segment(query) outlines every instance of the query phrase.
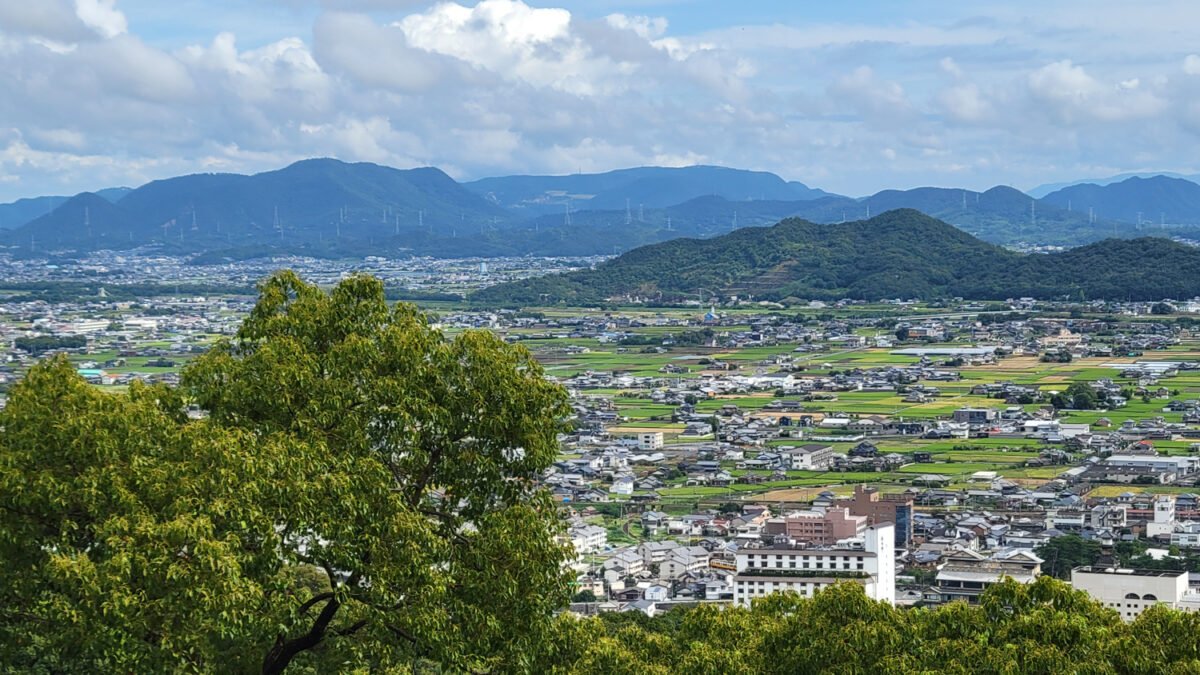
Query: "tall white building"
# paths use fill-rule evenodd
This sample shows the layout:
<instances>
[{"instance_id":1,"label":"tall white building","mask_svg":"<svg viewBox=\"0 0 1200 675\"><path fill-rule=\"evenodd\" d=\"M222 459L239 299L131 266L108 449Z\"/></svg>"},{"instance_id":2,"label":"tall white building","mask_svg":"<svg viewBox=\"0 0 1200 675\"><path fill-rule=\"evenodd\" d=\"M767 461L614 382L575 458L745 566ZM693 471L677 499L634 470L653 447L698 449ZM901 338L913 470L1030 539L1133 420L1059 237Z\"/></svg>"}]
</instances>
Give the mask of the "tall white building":
<instances>
[{"instance_id":1,"label":"tall white building","mask_svg":"<svg viewBox=\"0 0 1200 675\"><path fill-rule=\"evenodd\" d=\"M895 575L894 526L888 522L867 528L861 538L843 541L832 547L822 548L781 545L758 548L743 548L736 553L737 574L734 578L734 604L747 607L752 600L774 593L793 591L804 597L810 597L823 588L842 581L851 581L863 585L868 597L895 604Z\"/></svg>"},{"instance_id":2,"label":"tall white building","mask_svg":"<svg viewBox=\"0 0 1200 675\"><path fill-rule=\"evenodd\" d=\"M585 524L570 528L568 535L578 555L582 555L599 551L607 545L607 530L597 525Z\"/></svg>"},{"instance_id":3,"label":"tall white building","mask_svg":"<svg viewBox=\"0 0 1200 675\"><path fill-rule=\"evenodd\" d=\"M1175 530L1176 522L1176 515L1175 496L1169 494L1155 495L1153 504L1154 508L1153 520L1146 523L1146 537L1152 537L1163 535L1169 535Z\"/></svg>"},{"instance_id":4,"label":"tall white building","mask_svg":"<svg viewBox=\"0 0 1200 675\"><path fill-rule=\"evenodd\" d=\"M1156 604L1165 604L1173 608L1190 612L1200 610L1200 596L1189 591L1187 571L1142 570L1095 567L1081 567L1072 570L1071 583L1076 589L1085 591L1094 599L1106 606L1119 612L1122 619L1130 622L1147 608Z\"/></svg>"},{"instance_id":5,"label":"tall white building","mask_svg":"<svg viewBox=\"0 0 1200 675\"><path fill-rule=\"evenodd\" d=\"M663 432L644 432L638 434L638 449L642 451L650 451L662 449L664 441L664 436Z\"/></svg>"}]
</instances>

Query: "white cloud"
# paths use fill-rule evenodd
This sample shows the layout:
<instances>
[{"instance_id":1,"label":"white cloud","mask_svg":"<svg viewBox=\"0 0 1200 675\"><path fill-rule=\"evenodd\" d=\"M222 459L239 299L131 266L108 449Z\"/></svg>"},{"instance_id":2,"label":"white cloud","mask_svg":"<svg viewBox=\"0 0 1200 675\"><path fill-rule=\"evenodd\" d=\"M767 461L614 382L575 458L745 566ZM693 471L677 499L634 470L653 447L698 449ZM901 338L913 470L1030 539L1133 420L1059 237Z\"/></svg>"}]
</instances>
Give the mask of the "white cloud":
<instances>
[{"instance_id":1,"label":"white cloud","mask_svg":"<svg viewBox=\"0 0 1200 675\"><path fill-rule=\"evenodd\" d=\"M612 93L625 87L622 80L637 70L634 64L618 63L594 54L589 46L571 31L571 13L564 9L543 9L530 7L519 0L483 0L472 8L452 3L440 4L423 13L410 15L398 23L411 46L431 52L453 57L502 79L514 79L539 87L550 87L574 94L589 96Z\"/></svg>"},{"instance_id":2,"label":"white cloud","mask_svg":"<svg viewBox=\"0 0 1200 675\"><path fill-rule=\"evenodd\" d=\"M68 0L0 0L0 32L16 35L27 35L62 42L72 42L96 37L77 15L75 9Z\"/></svg>"},{"instance_id":3,"label":"white cloud","mask_svg":"<svg viewBox=\"0 0 1200 675\"><path fill-rule=\"evenodd\" d=\"M1147 9L1078 0L906 9L912 20L899 22L846 8L844 21L813 22L789 5L772 22L690 34L678 29L690 8L670 3L637 3L664 16L579 11L518 0L462 0L437 4L415 0L270 0L262 11L289 12L290 22L264 18L262 25L237 25L208 3L149 4L150 0L0 0L0 121L0 200L51 188L58 193L203 168L252 172L315 154L409 166L432 163L466 177L512 172L599 170L638 164L714 163L767 169L829 189L861 194L881 187L944 182L1031 184L1107 167L1117 170L1155 168L1198 170L1191 152L1200 134L1200 69L1189 20L1200 20L1200 6L1180 0L1146 0ZM211 16L190 15L199 6L212 7Z\"/></svg>"},{"instance_id":4,"label":"white cloud","mask_svg":"<svg viewBox=\"0 0 1200 675\"><path fill-rule=\"evenodd\" d=\"M979 87L971 82L950 87L940 93L938 100L947 115L958 121L967 122L979 122L991 117L993 112L992 104L986 100Z\"/></svg>"},{"instance_id":5,"label":"white cloud","mask_svg":"<svg viewBox=\"0 0 1200 675\"><path fill-rule=\"evenodd\" d=\"M631 31L646 40L653 40L662 37L666 32L668 25L667 20L661 17L631 16L618 13L605 16L605 21L614 28Z\"/></svg>"},{"instance_id":6,"label":"white cloud","mask_svg":"<svg viewBox=\"0 0 1200 675\"><path fill-rule=\"evenodd\" d=\"M845 107L875 124L888 125L904 123L913 116L914 110L903 89L898 83L881 78L870 66L862 65L835 80L829 88L829 92L833 99L833 104L840 108Z\"/></svg>"},{"instance_id":7,"label":"white cloud","mask_svg":"<svg viewBox=\"0 0 1200 675\"><path fill-rule=\"evenodd\" d=\"M179 52L179 57L215 96L234 96L242 102L272 106L288 106L306 113L327 107L330 87L329 76L322 70L303 41L298 38L286 38L253 50L241 52L237 48L235 35L221 32L208 47L191 46Z\"/></svg>"},{"instance_id":8,"label":"white cloud","mask_svg":"<svg viewBox=\"0 0 1200 675\"><path fill-rule=\"evenodd\" d=\"M119 35L110 40L83 45L73 57L89 65L100 86L99 93L106 94L114 93L150 102L181 103L189 99L194 91L194 83L188 70L174 57L147 45L137 38L126 35Z\"/></svg>"},{"instance_id":9,"label":"white cloud","mask_svg":"<svg viewBox=\"0 0 1200 675\"><path fill-rule=\"evenodd\" d=\"M1065 119L1093 119L1107 121L1123 121L1151 117L1162 111L1167 103L1156 94L1141 89L1136 78L1127 80L1111 85L1107 85L1088 74L1082 66L1075 65L1070 59L1049 64L1032 72L1028 78L1029 89L1034 98L1048 105L1050 112Z\"/></svg>"},{"instance_id":10,"label":"white cloud","mask_svg":"<svg viewBox=\"0 0 1200 675\"><path fill-rule=\"evenodd\" d=\"M962 69L952 57L943 57L939 62L939 66L943 72L955 78L961 78L965 75Z\"/></svg>"},{"instance_id":11,"label":"white cloud","mask_svg":"<svg viewBox=\"0 0 1200 675\"><path fill-rule=\"evenodd\" d=\"M445 68L437 57L410 46L403 30L395 26L380 26L364 15L334 13L319 16L314 28L315 51L322 65L368 87L377 87L400 92L418 92L430 88L445 75Z\"/></svg>"},{"instance_id":12,"label":"white cloud","mask_svg":"<svg viewBox=\"0 0 1200 675\"><path fill-rule=\"evenodd\" d=\"M81 21L103 37L110 38L127 32L128 27L126 18L122 12L116 9L115 0L75 0L75 12Z\"/></svg>"}]
</instances>

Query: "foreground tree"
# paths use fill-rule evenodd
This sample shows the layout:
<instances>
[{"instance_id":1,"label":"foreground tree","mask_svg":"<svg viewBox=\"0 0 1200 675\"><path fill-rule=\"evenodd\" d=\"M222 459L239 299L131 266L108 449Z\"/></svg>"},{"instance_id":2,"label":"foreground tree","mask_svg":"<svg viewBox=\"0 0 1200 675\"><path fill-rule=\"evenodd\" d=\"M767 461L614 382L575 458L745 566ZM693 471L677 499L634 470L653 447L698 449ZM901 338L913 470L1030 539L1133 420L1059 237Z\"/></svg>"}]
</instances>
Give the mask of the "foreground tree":
<instances>
[{"instance_id":1,"label":"foreground tree","mask_svg":"<svg viewBox=\"0 0 1200 675\"><path fill-rule=\"evenodd\" d=\"M365 277L348 278L328 294L285 271L262 283L260 300L234 339L217 346L185 370L181 390L136 386L127 397L99 393L82 382L64 361L38 366L13 392L0 420L0 563L16 573L0 581L0 656L22 669L113 671L210 670L275 673L303 668L322 671L428 661L459 670L523 670L566 591L557 515L534 479L554 460L565 398L527 353L485 332L466 332L449 341L408 304L388 308L380 281ZM188 420L182 412L188 399L209 412L207 420Z\"/></svg>"},{"instance_id":2,"label":"foreground tree","mask_svg":"<svg viewBox=\"0 0 1200 675\"><path fill-rule=\"evenodd\" d=\"M1058 580L1044 577L1028 585L1009 580L985 590L980 606L954 603L931 609L900 609L867 598L858 584L840 583L807 598L785 593L756 601L752 608L722 608L706 605L650 618L634 613L608 614L597 619L562 618L539 669L552 673L742 673L747 675L763 673L931 673L1024 675L1028 673L1094 673L1099 674L1200 673L1200 642L1196 638L1200 615L1158 607L1149 609L1129 625L1119 615Z\"/></svg>"},{"instance_id":3,"label":"foreground tree","mask_svg":"<svg viewBox=\"0 0 1200 675\"><path fill-rule=\"evenodd\" d=\"M86 384L63 358L36 366L12 391L0 422L0 566L0 662L13 671L52 672L139 672L207 669L220 662L240 671L255 668L254 651L264 652L264 637L285 614L289 581L278 555L273 503L254 498L254 492L294 481L286 450L275 443L252 443L248 437L202 422L186 424L179 393L162 387L133 386L128 396L104 394Z\"/></svg>"}]
</instances>

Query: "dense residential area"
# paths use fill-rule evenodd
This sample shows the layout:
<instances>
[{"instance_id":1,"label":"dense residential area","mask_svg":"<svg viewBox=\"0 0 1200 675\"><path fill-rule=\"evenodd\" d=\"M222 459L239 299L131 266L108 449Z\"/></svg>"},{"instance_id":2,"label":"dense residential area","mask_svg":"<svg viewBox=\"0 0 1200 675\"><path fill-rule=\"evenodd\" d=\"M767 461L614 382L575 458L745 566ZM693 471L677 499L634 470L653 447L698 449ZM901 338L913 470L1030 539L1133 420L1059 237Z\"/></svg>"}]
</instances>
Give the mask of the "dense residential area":
<instances>
[{"instance_id":1,"label":"dense residential area","mask_svg":"<svg viewBox=\"0 0 1200 675\"><path fill-rule=\"evenodd\" d=\"M786 590L807 598L837 582L861 585L868 597L905 607L977 602L983 591L1007 578L1029 584L1044 574L1068 581L1129 619L1157 603L1191 611L1200 606L1200 487L1200 344L1200 300L1052 302L1021 298L988 301L812 301L793 306L713 295L674 307L492 309L452 300L425 301L435 325L447 335L482 328L529 349L570 396L571 410L558 458L540 480L561 510L574 578L570 611L583 615L636 611L651 617L697 605L739 605ZM168 259L127 258L78 262L66 298L55 300L34 289L44 265L8 262L20 282L4 292L0 313L7 352L0 374L10 384L39 359L65 352L84 379L105 391L119 392L134 381L178 383L180 367L233 333L253 306L254 295L222 292L215 283L246 284L273 264L286 263L330 283L354 271L327 261L292 259L193 269ZM398 291L442 295L578 261L443 261L376 269ZM122 290L129 269L159 274L162 294L126 299ZM215 290L209 295L172 294L170 284ZM99 267L110 283L90 288Z\"/></svg>"},{"instance_id":2,"label":"dense residential area","mask_svg":"<svg viewBox=\"0 0 1200 675\"><path fill-rule=\"evenodd\" d=\"M613 317L590 345L543 349L550 373L569 387L576 402L576 431L546 481L572 514L570 536L577 552L578 589L576 612L636 610L652 614L695 603L741 603L784 589L807 595L838 580L863 584L869 596L902 605L935 605L958 600L977 602L982 591L1008 577L1028 584L1044 573L1066 579L1130 619L1156 601L1190 611L1200 606L1192 554L1200 527L1195 483L1200 474L1200 366L1187 303L1094 303L1072 307L1014 298L991 306L960 304L924 318L918 305L813 304L811 317L698 307L685 327L665 313L633 319ZM663 335L654 347L623 348L641 330ZM587 366L623 353L631 366L613 371ZM673 345L675 335L705 334L701 347Z\"/></svg>"}]
</instances>

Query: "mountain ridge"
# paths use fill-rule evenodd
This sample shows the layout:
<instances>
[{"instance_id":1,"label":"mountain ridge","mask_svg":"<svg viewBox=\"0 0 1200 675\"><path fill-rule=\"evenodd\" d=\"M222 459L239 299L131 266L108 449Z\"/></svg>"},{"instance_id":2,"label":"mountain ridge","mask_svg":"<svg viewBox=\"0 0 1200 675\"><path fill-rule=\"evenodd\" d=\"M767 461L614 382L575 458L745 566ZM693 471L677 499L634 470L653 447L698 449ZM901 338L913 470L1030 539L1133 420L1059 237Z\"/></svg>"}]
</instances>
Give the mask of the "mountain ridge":
<instances>
[{"instance_id":1,"label":"mountain ridge","mask_svg":"<svg viewBox=\"0 0 1200 675\"><path fill-rule=\"evenodd\" d=\"M0 230L13 229L51 212L69 200L71 196L52 195L22 198L8 203L0 204ZM99 189L93 192L114 204L133 189L125 187Z\"/></svg>"},{"instance_id":2,"label":"mountain ridge","mask_svg":"<svg viewBox=\"0 0 1200 675\"><path fill-rule=\"evenodd\" d=\"M831 194L796 181L786 181L774 173L710 165L695 165L683 167L642 166L588 174L497 176L464 183L467 188L508 209L531 214L562 213L569 202L577 209L587 208L596 210L625 209L627 201L631 212L640 208L663 208L704 196L720 196L733 201L748 199L788 201L817 198Z\"/></svg>"},{"instance_id":3,"label":"mountain ridge","mask_svg":"<svg viewBox=\"0 0 1200 675\"><path fill-rule=\"evenodd\" d=\"M1125 217L1127 209L1096 209L1095 218L1077 200L1056 194L1039 200L1006 185L981 191L934 187L882 191L860 198L831 195L769 173L719 167L642 167L595 174L496 177L462 185L434 166L402 170L367 162L349 163L327 158L312 158L258 174L202 173L163 179L115 195L98 192L115 202L116 210L95 203L95 218L85 225L90 210L66 197L32 207L33 220L0 235L15 255L33 255L32 241L42 250L76 251L151 246L166 254L197 256L198 261L260 255L295 254L328 257L375 255L430 255L440 257L548 255L607 255L682 236L713 237L739 227L769 225L791 216L826 225L858 220L896 208L914 208L988 241L1019 248L1080 245L1106 238L1139 236L1141 229L1106 212ZM1178 200L1180 214L1196 209L1195 223L1179 225L1172 233L1200 239L1200 185L1178 181L1189 197ZM1120 185L1134 192L1120 198L1147 211L1165 197L1144 188L1159 184L1152 180ZM565 189L548 193L546 179ZM575 193L574 189L594 189L594 193ZM744 200L754 189L760 198Z\"/></svg>"},{"instance_id":4,"label":"mountain ridge","mask_svg":"<svg viewBox=\"0 0 1200 675\"><path fill-rule=\"evenodd\" d=\"M1148 221L1152 224L1167 222L1174 224L1200 224L1200 185L1187 179L1160 175L1148 177L1133 176L1120 181L1102 185L1087 183L1066 187L1047 195L1040 201L1061 206L1072 204L1081 209L1091 209L1094 213L1113 219L1143 225Z\"/></svg>"},{"instance_id":5,"label":"mountain ridge","mask_svg":"<svg viewBox=\"0 0 1200 675\"><path fill-rule=\"evenodd\" d=\"M770 228L746 228L712 239L681 239L640 247L588 270L498 285L479 291L473 299L492 303L527 304L554 302L603 304L617 297L625 299L647 298L679 301L704 292L762 299L854 299L963 297L982 300L1011 296L1156 299L1191 296L1200 285L1200 250L1158 238L1106 241L1056 254L1019 254L981 240L913 209L898 209L864 220L826 226L791 217ZM1169 277L1138 266L1137 262L1154 258L1156 269L1171 268Z\"/></svg>"}]
</instances>

